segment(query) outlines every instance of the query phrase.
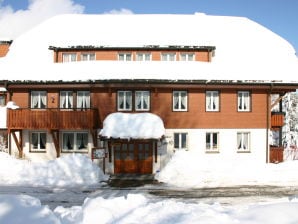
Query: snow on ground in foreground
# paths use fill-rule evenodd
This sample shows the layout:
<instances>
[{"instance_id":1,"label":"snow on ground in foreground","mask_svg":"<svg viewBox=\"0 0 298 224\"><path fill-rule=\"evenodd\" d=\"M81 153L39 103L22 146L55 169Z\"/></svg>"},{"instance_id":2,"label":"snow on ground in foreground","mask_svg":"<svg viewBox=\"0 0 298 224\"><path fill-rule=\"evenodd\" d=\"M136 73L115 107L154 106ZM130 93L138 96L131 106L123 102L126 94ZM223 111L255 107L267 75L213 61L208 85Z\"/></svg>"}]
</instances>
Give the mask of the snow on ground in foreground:
<instances>
[{"instance_id":1,"label":"snow on ground in foreground","mask_svg":"<svg viewBox=\"0 0 298 224\"><path fill-rule=\"evenodd\" d=\"M71 208L57 207L53 212L46 206L41 206L39 200L28 196L21 195L17 196L7 195L0 195L0 223L12 223L16 224L21 223L39 224L50 223L74 224L129 223L148 223L152 224L159 223L185 223L232 224L236 223L249 224L254 224L258 223L263 224L276 224L298 223L298 204L297 200L289 201L284 199L272 203L249 205L244 205L236 207L227 206L223 206L217 203L212 204L198 203L189 203L181 202L170 199L156 201L152 201L140 194L130 194L125 197L119 197L111 199L105 199L100 197L93 199L87 198L82 206L76 206Z\"/></svg>"},{"instance_id":2,"label":"snow on ground in foreground","mask_svg":"<svg viewBox=\"0 0 298 224\"><path fill-rule=\"evenodd\" d=\"M12 157L5 153L0 152L0 185L18 185L25 186L23 185L44 186L67 186L69 187L79 185L89 185L99 183L100 181L108 178L97 165L94 164L86 155L78 154L74 154L66 155L56 159L45 162L36 163L25 160L19 160Z\"/></svg>"},{"instance_id":3,"label":"snow on ground in foreground","mask_svg":"<svg viewBox=\"0 0 298 224\"><path fill-rule=\"evenodd\" d=\"M185 151L177 151L170 161L162 171L155 176L161 182L180 187L191 187L195 188L206 187L221 187L237 185L268 185L289 186L298 185L298 161L289 161L277 164L253 164L252 162L246 163L235 161L230 161L227 163L220 163L218 161L209 161L201 159L199 154L195 152Z\"/></svg>"}]
</instances>

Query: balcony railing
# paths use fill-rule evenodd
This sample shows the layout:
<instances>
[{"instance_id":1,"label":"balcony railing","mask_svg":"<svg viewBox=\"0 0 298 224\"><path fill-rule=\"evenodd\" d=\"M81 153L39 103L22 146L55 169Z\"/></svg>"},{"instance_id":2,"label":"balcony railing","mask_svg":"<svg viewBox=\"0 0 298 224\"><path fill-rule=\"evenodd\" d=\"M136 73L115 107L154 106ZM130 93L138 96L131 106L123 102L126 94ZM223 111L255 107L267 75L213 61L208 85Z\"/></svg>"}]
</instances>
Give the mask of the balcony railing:
<instances>
[{"instance_id":1,"label":"balcony railing","mask_svg":"<svg viewBox=\"0 0 298 224\"><path fill-rule=\"evenodd\" d=\"M282 127L284 124L284 113L282 112L273 112L271 115L271 127Z\"/></svg>"},{"instance_id":2,"label":"balcony railing","mask_svg":"<svg viewBox=\"0 0 298 224\"><path fill-rule=\"evenodd\" d=\"M50 130L59 129L93 129L98 128L98 114L97 109L75 110L68 110L56 108L51 108L36 110L38 109L25 109L21 108L21 109L12 110L8 110L7 123L8 129L52 129Z\"/></svg>"}]
</instances>

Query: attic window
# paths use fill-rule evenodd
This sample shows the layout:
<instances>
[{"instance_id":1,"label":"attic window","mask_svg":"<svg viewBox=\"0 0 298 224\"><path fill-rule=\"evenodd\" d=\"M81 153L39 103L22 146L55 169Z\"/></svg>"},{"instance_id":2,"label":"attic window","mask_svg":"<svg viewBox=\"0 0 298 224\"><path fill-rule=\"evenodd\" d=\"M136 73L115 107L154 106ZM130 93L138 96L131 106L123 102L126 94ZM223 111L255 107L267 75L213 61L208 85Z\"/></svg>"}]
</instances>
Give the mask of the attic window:
<instances>
[{"instance_id":1,"label":"attic window","mask_svg":"<svg viewBox=\"0 0 298 224\"><path fill-rule=\"evenodd\" d=\"M62 61L65 63L69 62L73 62L77 60L77 56L76 53L63 53L62 56Z\"/></svg>"}]
</instances>

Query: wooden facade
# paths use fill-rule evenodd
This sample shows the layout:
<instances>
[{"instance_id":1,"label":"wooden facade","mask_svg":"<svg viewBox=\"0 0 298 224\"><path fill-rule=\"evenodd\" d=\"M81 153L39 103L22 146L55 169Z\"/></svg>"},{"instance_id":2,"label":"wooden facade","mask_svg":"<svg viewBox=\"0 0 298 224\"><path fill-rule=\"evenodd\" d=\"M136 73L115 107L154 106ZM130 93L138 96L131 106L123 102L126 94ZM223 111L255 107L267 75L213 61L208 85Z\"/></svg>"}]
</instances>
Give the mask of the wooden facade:
<instances>
[{"instance_id":1,"label":"wooden facade","mask_svg":"<svg viewBox=\"0 0 298 224\"><path fill-rule=\"evenodd\" d=\"M0 39L0 57L5 57L7 54L9 50L10 44L11 46L12 41L1 41Z\"/></svg>"}]
</instances>

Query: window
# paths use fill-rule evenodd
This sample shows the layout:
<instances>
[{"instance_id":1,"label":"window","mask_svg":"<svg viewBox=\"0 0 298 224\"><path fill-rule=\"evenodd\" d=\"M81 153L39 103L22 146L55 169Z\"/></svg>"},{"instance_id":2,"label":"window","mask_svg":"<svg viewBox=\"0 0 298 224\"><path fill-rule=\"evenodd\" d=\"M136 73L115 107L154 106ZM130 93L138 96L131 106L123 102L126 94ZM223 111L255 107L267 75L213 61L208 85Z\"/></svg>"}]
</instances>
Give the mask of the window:
<instances>
[{"instance_id":1,"label":"window","mask_svg":"<svg viewBox=\"0 0 298 224\"><path fill-rule=\"evenodd\" d=\"M62 150L65 151L81 151L79 150L86 151L88 148L88 132L65 132L63 133L62 134Z\"/></svg>"},{"instance_id":2,"label":"window","mask_svg":"<svg viewBox=\"0 0 298 224\"><path fill-rule=\"evenodd\" d=\"M239 91L238 94L238 111L250 111L250 92L246 91Z\"/></svg>"},{"instance_id":3,"label":"window","mask_svg":"<svg viewBox=\"0 0 298 224\"><path fill-rule=\"evenodd\" d=\"M132 110L132 91L118 91L118 96L117 103L118 107L117 105L118 110L123 111L128 111Z\"/></svg>"},{"instance_id":4,"label":"window","mask_svg":"<svg viewBox=\"0 0 298 224\"><path fill-rule=\"evenodd\" d=\"M162 53L161 56L161 60L164 61L175 61L176 59L176 54L174 53Z\"/></svg>"},{"instance_id":5,"label":"window","mask_svg":"<svg viewBox=\"0 0 298 224\"><path fill-rule=\"evenodd\" d=\"M249 152L250 150L250 133L246 132L241 132L237 133L237 151L240 152Z\"/></svg>"},{"instance_id":6,"label":"window","mask_svg":"<svg viewBox=\"0 0 298 224\"><path fill-rule=\"evenodd\" d=\"M0 94L0 106L5 106L6 104L5 100L6 98L4 94Z\"/></svg>"},{"instance_id":7,"label":"window","mask_svg":"<svg viewBox=\"0 0 298 224\"><path fill-rule=\"evenodd\" d=\"M46 92L47 91L32 91L31 94L31 108L36 109L42 109L46 108L47 103Z\"/></svg>"},{"instance_id":8,"label":"window","mask_svg":"<svg viewBox=\"0 0 298 224\"><path fill-rule=\"evenodd\" d=\"M206 91L206 111L219 111L219 92L217 91Z\"/></svg>"},{"instance_id":9,"label":"window","mask_svg":"<svg viewBox=\"0 0 298 224\"><path fill-rule=\"evenodd\" d=\"M187 149L187 133L174 133L174 148L177 149Z\"/></svg>"},{"instance_id":10,"label":"window","mask_svg":"<svg viewBox=\"0 0 298 224\"><path fill-rule=\"evenodd\" d=\"M71 91L61 91L60 94L60 108L66 109L70 109L73 108L73 92Z\"/></svg>"},{"instance_id":11,"label":"window","mask_svg":"<svg viewBox=\"0 0 298 224\"><path fill-rule=\"evenodd\" d=\"M76 53L63 53L62 56L62 61L65 62L73 62L77 60L77 58Z\"/></svg>"},{"instance_id":12,"label":"window","mask_svg":"<svg viewBox=\"0 0 298 224\"><path fill-rule=\"evenodd\" d=\"M31 144L30 142L31 147L30 150L33 151L45 151L46 149L46 136L47 136L46 132L31 132Z\"/></svg>"},{"instance_id":13,"label":"window","mask_svg":"<svg viewBox=\"0 0 298 224\"><path fill-rule=\"evenodd\" d=\"M206 151L210 152L214 151L218 151L219 147L218 149L218 140L219 134L214 132L209 132L207 133L206 134Z\"/></svg>"},{"instance_id":14,"label":"window","mask_svg":"<svg viewBox=\"0 0 298 224\"><path fill-rule=\"evenodd\" d=\"M91 61L95 60L95 53L82 53L81 56L81 61Z\"/></svg>"},{"instance_id":15,"label":"window","mask_svg":"<svg viewBox=\"0 0 298 224\"><path fill-rule=\"evenodd\" d=\"M132 54L130 53L119 53L118 56L118 60L121 61L132 61Z\"/></svg>"},{"instance_id":16,"label":"window","mask_svg":"<svg viewBox=\"0 0 298 224\"><path fill-rule=\"evenodd\" d=\"M173 111L187 111L187 91L173 91Z\"/></svg>"},{"instance_id":17,"label":"window","mask_svg":"<svg viewBox=\"0 0 298 224\"><path fill-rule=\"evenodd\" d=\"M150 108L150 92L148 91L136 91L135 94L135 110L140 111L148 111Z\"/></svg>"},{"instance_id":18,"label":"window","mask_svg":"<svg viewBox=\"0 0 298 224\"><path fill-rule=\"evenodd\" d=\"M194 61L195 56L194 53L181 53L180 56L180 61Z\"/></svg>"},{"instance_id":19,"label":"window","mask_svg":"<svg viewBox=\"0 0 298 224\"><path fill-rule=\"evenodd\" d=\"M77 94L77 108L80 109L85 109L90 108L90 91L78 91Z\"/></svg>"},{"instance_id":20,"label":"window","mask_svg":"<svg viewBox=\"0 0 298 224\"><path fill-rule=\"evenodd\" d=\"M136 58L137 61L151 61L151 53L137 53Z\"/></svg>"}]
</instances>

